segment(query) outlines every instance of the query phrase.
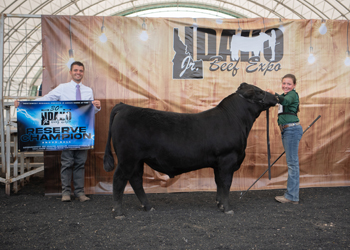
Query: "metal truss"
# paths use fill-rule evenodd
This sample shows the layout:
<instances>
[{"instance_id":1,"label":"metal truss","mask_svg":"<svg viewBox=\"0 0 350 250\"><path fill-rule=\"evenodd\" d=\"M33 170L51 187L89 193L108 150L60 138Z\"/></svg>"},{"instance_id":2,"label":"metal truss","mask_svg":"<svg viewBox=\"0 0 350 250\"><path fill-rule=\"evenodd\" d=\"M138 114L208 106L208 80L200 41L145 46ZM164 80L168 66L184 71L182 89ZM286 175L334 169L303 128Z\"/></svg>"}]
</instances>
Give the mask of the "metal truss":
<instances>
[{"instance_id":1,"label":"metal truss","mask_svg":"<svg viewBox=\"0 0 350 250\"><path fill-rule=\"evenodd\" d=\"M0 14L4 15L3 60L3 96L10 99L32 95L41 83L42 62L41 57L41 29L40 15L64 15L113 16L146 15L147 11L153 10L153 12L166 8L188 8L194 11L206 10L218 13L218 15L235 18L257 18L261 17L287 19L319 19L350 20L350 0L226 0L193 0L189 1L181 0L87 0L22 0L18 1L6 0L0 2Z\"/></svg>"}]
</instances>

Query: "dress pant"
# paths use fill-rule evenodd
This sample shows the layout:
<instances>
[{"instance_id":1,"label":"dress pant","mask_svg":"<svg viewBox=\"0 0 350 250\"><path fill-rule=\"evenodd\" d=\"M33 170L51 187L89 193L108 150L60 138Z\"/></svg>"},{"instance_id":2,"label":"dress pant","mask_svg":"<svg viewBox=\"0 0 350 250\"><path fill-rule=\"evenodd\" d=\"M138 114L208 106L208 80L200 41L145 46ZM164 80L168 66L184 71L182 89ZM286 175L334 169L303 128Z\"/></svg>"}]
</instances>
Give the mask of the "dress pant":
<instances>
[{"instance_id":1,"label":"dress pant","mask_svg":"<svg viewBox=\"0 0 350 250\"><path fill-rule=\"evenodd\" d=\"M61 156L61 173L62 191L62 195L71 195L71 179L73 174L74 190L74 196L78 197L84 194L84 181L85 171L84 166L87 158L88 150L63 150Z\"/></svg>"}]
</instances>

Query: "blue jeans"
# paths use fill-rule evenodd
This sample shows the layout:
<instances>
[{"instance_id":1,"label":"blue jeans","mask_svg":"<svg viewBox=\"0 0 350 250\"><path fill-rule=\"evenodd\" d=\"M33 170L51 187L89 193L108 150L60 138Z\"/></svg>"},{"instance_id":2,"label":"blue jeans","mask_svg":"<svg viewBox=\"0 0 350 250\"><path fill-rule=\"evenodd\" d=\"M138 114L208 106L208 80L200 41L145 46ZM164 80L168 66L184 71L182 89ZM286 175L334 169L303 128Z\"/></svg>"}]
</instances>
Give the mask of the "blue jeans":
<instances>
[{"instance_id":1,"label":"blue jeans","mask_svg":"<svg viewBox=\"0 0 350 250\"><path fill-rule=\"evenodd\" d=\"M299 143L302 136L303 132L301 125L297 125L295 126L287 127L281 132L283 145L286 155L286 159L288 167L288 171L287 190L283 197L293 201L299 201L299 160L298 153Z\"/></svg>"}]
</instances>

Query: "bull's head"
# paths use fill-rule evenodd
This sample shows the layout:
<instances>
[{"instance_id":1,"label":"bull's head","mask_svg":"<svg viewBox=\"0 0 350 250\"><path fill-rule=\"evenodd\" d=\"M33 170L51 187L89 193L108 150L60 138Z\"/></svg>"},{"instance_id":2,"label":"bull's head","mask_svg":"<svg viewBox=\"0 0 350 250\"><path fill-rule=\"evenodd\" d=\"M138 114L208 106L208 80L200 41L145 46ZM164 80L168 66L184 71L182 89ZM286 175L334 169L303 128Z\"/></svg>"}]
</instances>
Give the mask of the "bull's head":
<instances>
[{"instance_id":1,"label":"bull's head","mask_svg":"<svg viewBox=\"0 0 350 250\"><path fill-rule=\"evenodd\" d=\"M253 85L248 84L244 82L245 83L241 83L236 92L238 94L249 102L258 104L262 106L263 110L267 110L269 107L274 106L276 105L278 101L276 96L269 93Z\"/></svg>"}]
</instances>

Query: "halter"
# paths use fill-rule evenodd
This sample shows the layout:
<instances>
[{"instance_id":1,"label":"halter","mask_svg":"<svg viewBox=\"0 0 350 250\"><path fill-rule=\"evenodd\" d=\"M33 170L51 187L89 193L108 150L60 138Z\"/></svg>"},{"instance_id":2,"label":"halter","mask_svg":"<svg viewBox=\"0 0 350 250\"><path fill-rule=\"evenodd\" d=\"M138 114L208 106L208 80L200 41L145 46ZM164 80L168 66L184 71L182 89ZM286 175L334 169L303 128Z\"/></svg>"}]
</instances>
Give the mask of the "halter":
<instances>
[{"instance_id":1,"label":"halter","mask_svg":"<svg viewBox=\"0 0 350 250\"><path fill-rule=\"evenodd\" d=\"M266 108L266 103L264 101L266 97L267 92L265 90L264 93L265 91L264 97L260 100L256 100L256 101L254 100L245 98L243 95L237 92L240 97L246 100L251 103L255 103L257 102L262 104L264 109Z\"/></svg>"}]
</instances>

